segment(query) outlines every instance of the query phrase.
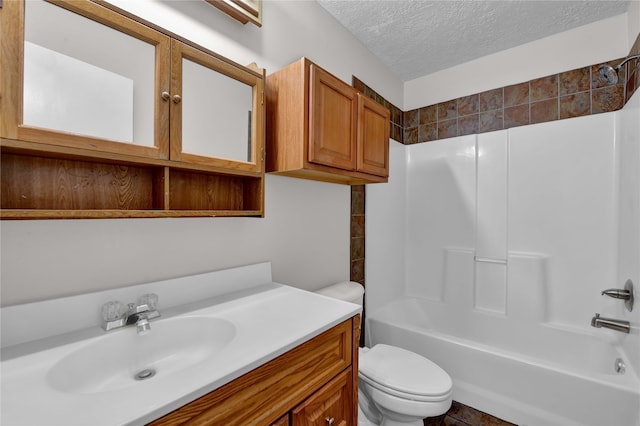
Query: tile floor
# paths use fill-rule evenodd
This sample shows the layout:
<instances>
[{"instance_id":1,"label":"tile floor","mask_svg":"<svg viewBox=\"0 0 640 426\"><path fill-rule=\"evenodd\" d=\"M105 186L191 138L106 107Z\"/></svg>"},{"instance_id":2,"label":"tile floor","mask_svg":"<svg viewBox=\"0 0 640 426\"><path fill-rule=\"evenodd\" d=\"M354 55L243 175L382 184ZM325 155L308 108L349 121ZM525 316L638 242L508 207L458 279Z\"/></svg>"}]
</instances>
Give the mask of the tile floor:
<instances>
[{"instance_id":1,"label":"tile floor","mask_svg":"<svg viewBox=\"0 0 640 426\"><path fill-rule=\"evenodd\" d=\"M424 426L514 426L514 424L500 419L455 401L453 401L452 406L446 414L434 418L424 419Z\"/></svg>"}]
</instances>

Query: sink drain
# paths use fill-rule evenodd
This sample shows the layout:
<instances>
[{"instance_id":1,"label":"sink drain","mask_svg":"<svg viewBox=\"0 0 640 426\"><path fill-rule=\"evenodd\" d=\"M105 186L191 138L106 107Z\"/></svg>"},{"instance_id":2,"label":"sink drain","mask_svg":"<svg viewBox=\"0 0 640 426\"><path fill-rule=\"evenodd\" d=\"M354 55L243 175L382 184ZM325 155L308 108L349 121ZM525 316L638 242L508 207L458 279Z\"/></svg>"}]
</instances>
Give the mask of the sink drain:
<instances>
[{"instance_id":1,"label":"sink drain","mask_svg":"<svg viewBox=\"0 0 640 426\"><path fill-rule=\"evenodd\" d=\"M137 380L144 380L148 379L152 377L156 374L156 370L151 368L149 369L145 369L141 371L134 375L134 379Z\"/></svg>"}]
</instances>

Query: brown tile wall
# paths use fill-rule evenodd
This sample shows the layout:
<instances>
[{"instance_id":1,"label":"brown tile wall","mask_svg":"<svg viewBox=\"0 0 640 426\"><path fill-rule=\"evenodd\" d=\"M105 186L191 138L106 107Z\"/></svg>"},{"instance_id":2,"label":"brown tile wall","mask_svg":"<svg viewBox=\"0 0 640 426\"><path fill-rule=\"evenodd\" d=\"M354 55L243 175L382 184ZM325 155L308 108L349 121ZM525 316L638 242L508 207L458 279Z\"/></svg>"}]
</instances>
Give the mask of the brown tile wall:
<instances>
[{"instance_id":1,"label":"brown tile wall","mask_svg":"<svg viewBox=\"0 0 640 426\"><path fill-rule=\"evenodd\" d=\"M359 79L353 76L353 86L391 111L390 132L392 139L407 145L465 135L487 132L525 125L614 111L622 108L640 86L640 65L638 59L633 59L623 66L619 73L619 83L610 86L600 79L598 70L602 63L539 78L526 82L478 93L404 112L389 102ZM627 57L640 54L640 35ZM614 67L626 58L619 58L606 63Z\"/></svg>"},{"instance_id":2,"label":"brown tile wall","mask_svg":"<svg viewBox=\"0 0 640 426\"><path fill-rule=\"evenodd\" d=\"M358 282L365 287L365 277L364 273L365 265L365 185L356 185L351 187L351 228L350 251L350 280ZM361 325L360 346L364 346L365 328L364 316L366 315L366 310L363 306L363 318Z\"/></svg>"},{"instance_id":3,"label":"brown tile wall","mask_svg":"<svg viewBox=\"0 0 640 426\"><path fill-rule=\"evenodd\" d=\"M630 61L631 66L624 65L619 73L621 81L614 85L608 85L601 80L598 74L599 64L552 75L505 87L491 90L404 112L404 144L419 143L459 136L488 132L526 125L618 110L623 107L637 86L637 74L627 80L627 70L634 70L634 61ZM613 67L621 62L624 58L620 58L607 63Z\"/></svg>"},{"instance_id":4,"label":"brown tile wall","mask_svg":"<svg viewBox=\"0 0 640 426\"><path fill-rule=\"evenodd\" d=\"M365 249L365 185L356 185L351 187L351 252L351 270L350 279L364 285L364 271Z\"/></svg>"}]
</instances>

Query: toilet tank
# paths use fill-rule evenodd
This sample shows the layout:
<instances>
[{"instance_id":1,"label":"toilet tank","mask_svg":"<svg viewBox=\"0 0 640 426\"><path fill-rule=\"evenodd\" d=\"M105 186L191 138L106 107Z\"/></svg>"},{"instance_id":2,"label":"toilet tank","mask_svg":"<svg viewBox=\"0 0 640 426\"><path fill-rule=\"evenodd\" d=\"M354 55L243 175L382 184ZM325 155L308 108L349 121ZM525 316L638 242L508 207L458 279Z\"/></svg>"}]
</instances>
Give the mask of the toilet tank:
<instances>
[{"instance_id":1,"label":"toilet tank","mask_svg":"<svg viewBox=\"0 0 640 426\"><path fill-rule=\"evenodd\" d=\"M341 282L321 288L315 291L316 293L331 297L348 302L350 302L362 306L363 304L364 287L356 282L351 281L347 282Z\"/></svg>"}]
</instances>

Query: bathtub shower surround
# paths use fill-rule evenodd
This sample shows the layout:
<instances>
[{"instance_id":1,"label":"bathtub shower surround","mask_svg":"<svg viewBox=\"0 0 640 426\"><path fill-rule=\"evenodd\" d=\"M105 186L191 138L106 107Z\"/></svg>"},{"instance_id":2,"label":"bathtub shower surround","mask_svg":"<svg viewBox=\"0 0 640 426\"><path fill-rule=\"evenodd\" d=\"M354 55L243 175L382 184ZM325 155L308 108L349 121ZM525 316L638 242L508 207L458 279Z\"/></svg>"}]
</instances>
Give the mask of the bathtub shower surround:
<instances>
[{"instance_id":1,"label":"bathtub shower surround","mask_svg":"<svg viewBox=\"0 0 640 426\"><path fill-rule=\"evenodd\" d=\"M631 98L640 85L640 59L629 60L619 71L619 82L610 85L599 77L598 69L603 65L617 66L624 58L610 61L535 79L530 81L499 88L407 111L403 111L357 77L352 75L352 86L386 108L391 112L390 137L395 141L408 145L472 134L491 132L531 124L620 110ZM354 240L354 232L362 229L364 201L361 189L352 186L352 220L351 279L364 284L364 252L359 245L364 239L364 235L358 234ZM639 34L627 57L640 54L640 36Z\"/></svg>"},{"instance_id":2,"label":"bathtub shower surround","mask_svg":"<svg viewBox=\"0 0 640 426\"><path fill-rule=\"evenodd\" d=\"M615 287L622 286L629 278L633 281L635 292L635 304L632 312L629 312L622 301L613 299L603 296L599 303L606 304L608 311L601 314L619 319L629 320L634 328L631 335L623 339L622 346L630 359L634 361L633 366L637 374L640 374L640 334L638 327L640 320L640 309L637 304L640 299L640 222L640 122L640 96L637 92L627 105L620 111L616 113L616 141L619 152L617 163L619 170L617 177L618 211L616 283ZM638 423L640 423L640 402L636 405L638 412Z\"/></svg>"},{"instance_id":3,"label":"bathtub shower surround","mask_svg":"<svg viewBox=\"0 0 640 426\"><path fill-rule=\"evenodd\" d=\"M591 305L565 302L586 289L593 289L587 300L597 301L603 284L614 281L614 169L613 115L598 115L586 122L580 120L469 136L412 147L408 150L407 227L411 231L407 237L407 292L412 295L467 307L493 315L554 322L566 327L582 327L593 314ZM458 281L472 287L461 290Z\"/></svg>"},{"instance_id":4,"label":"bathtub shower surround","mask_svg":"<svg viewBox=\"0 0 640 426\"><path fill-rule=\"evenodd\" d=\"M391 150L392 176L403 175L382 188L367 187L367 325L368 344L387 343L415 351L441 365L454 379L454 400L517 424L639 425L640 421L640 336L638 311L628 312L621 301L600 295L606 288L621 288L629 277L636 283L640 274L640 181L637 170L640 163L640 97L636 94L624 110L406 146L394 143ZM597 311L603 316L631 322L631 334L591 327L591 319ZM385 265L401 265L394 283ZM618 360L625 364L625 374L615 372ZM401 241L386 236L398 234L405 236Z\"/></svg>"}]
</instances>

